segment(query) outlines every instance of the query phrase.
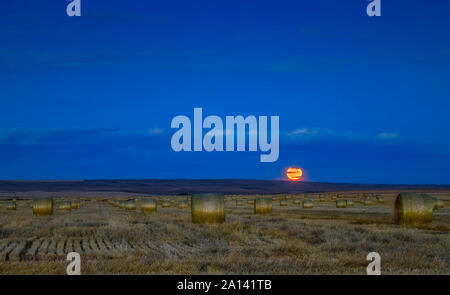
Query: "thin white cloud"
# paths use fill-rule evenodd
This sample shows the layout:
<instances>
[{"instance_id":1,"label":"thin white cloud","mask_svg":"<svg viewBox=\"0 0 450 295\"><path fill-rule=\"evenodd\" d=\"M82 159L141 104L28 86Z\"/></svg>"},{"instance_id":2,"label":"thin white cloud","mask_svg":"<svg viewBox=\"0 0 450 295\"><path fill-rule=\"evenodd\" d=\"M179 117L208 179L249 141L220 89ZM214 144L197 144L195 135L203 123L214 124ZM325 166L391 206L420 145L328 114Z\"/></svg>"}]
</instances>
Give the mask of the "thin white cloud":
<instances>
[{"instance_id":1,"label":"thin white cloud","mask_svg":"<svg viewBox=\"0 0 450 295\"><path fill-rule=\"evenodd\" d=\"M164 133L162 132L164 131L160 128L154 127L156 128L152 128L148 130L148 134L152 135Z\"/></svg>"},{"instance_id":2,"label":"thin white cloud","mask_svg":"<svg viewBox=\"0 0 450 295\"><path fill-rule=\"evenodd\" d=\"M69 143L84 144L94 144L102 142L123 142L145 140L148 135L155 136L163 134L163 129L157 128L137 130L139 129L88 128L69 128L39 129L30 129L18 128L6 130L0 129L0 145L18 145L22 146L43 145L64 145Z\"/></svg>"},{"instance_id":3,"label":"thin white cloud","mask_svg":"<svg viewBox=\"0 0 450 295\"><path fill-rule=\"evenodd\" d=\"M292 137L311 136L322 136L329 135L327 136L335 135L335 132L331 130L327 129L315 128L298 128L300 129L296 129L288 133L288 135Z\"/></svg>"},{"instance_id":4,"label":"thin white cloud","mask_svg":"<svg viewBox=\"0 0 450 295\"><path fill-rule=\"evenodd\" d=\"M362 141L387 140L391 140L399 138L399 134L394 132L382 132L374 136L368 135L364 135L360 133L352 131L338 132L333 130L322 128L309 128L305 127L301 128L295 129L287 133L288 137L293 140L307 141L322 140L350 141Z\"/></svg>"},{"instance_id":5,"label":"thin white cloud","mask_svg":"<svg viewBox=\"0 0 450 295\"><path fill-rule=\"evenodd\" d=\"M399 134L398 133L390 132L381 132L383 133L379 133L376 137L376 138L383 139L395 139L399 137Z\"/></svg>"}]
</instances>

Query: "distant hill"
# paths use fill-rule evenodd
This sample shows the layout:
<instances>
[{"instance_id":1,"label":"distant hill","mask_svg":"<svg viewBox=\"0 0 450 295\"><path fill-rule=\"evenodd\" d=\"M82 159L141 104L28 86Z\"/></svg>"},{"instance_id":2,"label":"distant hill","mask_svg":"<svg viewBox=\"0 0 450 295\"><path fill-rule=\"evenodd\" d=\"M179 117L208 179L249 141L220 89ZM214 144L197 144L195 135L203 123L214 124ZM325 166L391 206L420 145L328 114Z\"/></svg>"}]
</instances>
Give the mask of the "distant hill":
<instances>
[{"instance_id":1,"label":"distant hill","mask_svg":"<svg viewBox=\"0 0 450 295\"><path fill-rule=\"evenodd\" d=\"M450 192L450 185L398 185L364 184L330 183L308 182L294 182L278 180L256 180L234 179L212 180L197 180L177 179L173 180L151 179L146 180L88 180L66 181L0 181L0 192L23 192L32 191L55 192L77 191L86 192L118 192L148 194L187 194L209 192L216 192L228 194L266 194L289 193L306 193L340 191L407 191L411 190L418 191Z\"/></svg>"}]
</instances>

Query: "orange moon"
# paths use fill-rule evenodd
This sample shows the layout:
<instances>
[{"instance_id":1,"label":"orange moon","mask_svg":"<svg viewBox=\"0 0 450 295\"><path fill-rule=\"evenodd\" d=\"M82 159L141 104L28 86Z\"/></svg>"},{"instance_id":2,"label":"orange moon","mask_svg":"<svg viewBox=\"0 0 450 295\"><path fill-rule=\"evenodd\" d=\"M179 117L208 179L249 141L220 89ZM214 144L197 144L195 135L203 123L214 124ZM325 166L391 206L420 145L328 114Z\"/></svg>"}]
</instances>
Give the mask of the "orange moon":
<instances>
[{"instance_id":1,"label":"orange moon","mask_svg":"<svg viewBox=\"0 0 450 295\"><path fill-rule=\"evenodd\" d=\"M298 168L295 168L291 167L287 169L286 176L287 176L289 180L295 181L299 181L301 178L303 174L303 173L302 169Z\"/></svg>"}]
</instances>

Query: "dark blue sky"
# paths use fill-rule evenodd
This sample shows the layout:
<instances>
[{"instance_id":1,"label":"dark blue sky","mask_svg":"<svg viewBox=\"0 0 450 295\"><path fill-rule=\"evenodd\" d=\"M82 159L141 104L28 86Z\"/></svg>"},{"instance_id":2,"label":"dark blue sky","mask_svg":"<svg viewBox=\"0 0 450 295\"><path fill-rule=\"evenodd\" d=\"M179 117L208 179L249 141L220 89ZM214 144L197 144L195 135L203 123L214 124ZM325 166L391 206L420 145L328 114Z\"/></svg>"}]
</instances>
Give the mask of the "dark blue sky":
<instances>
[{"instance_id":1,"label":"dark blue sky","mask_svg":"<svg viewBox=\"0 0 450 295\"><path fill-rule=\"evenodd\" d=\"M382 1L382 17L369 18L365 12L366 0L318 1L140 1L82 0L82 16L69 18L65 12L67 1L63 0L0 1L0 179L189 178L233 178L276 179L282 177L283 169L292 165L304 168L309 180L334 182L450 184L450 1ZM177 153L171 150L170 139L175 130L170 128L171 119L177 115L193 116L193 107L202 107L205 115L256 115L280 115L280 156L276 163L259 163L260 152Z\"/></svg>"}]
</instances>

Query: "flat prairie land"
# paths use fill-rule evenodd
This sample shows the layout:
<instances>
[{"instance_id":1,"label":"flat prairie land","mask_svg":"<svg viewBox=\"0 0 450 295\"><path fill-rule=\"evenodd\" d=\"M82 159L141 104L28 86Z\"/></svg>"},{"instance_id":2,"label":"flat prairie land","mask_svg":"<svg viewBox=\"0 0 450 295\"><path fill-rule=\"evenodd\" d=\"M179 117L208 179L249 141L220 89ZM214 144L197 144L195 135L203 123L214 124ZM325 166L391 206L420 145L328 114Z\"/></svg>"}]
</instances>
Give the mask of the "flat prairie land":
<instances>
[{"instance_id":1,"label":"flat prairie land","mask_svg":"<svg viewBox=\"0 0 450 295\"><path fill-rule=\"evenodd\" d=\"M53 216L33 216L28 200L18 199L17 210L7 210L4 204L0 210L0 274L66 274L66 254L74 251L81 254L81 274L365 274L368 262L365 258L369 252L375 251L381 255L381 274L450 274L450 195L444 194L437 196L445 201L445 207L434 211L432 223L419 226L398 226L393 223L394 194L384 193L385 202L367 206L358 202L357 193L345 198L355 200L355 206L339 210L331 199L320 203L316 195L311 196L315 201L313 209L304 209L289 199L286 207L279 207L279 201L273 201L273 213L266 215L254 215L252 206L245 201L243 206L238 208L230 196L226 197L226 222L218 225L200 225L191 223L191 210L174 207L164 208L158 205L157 212L149 214L122 209L108 204L104 199L116 197L124 199L126 194L105 194L100 199L90 198L78 210L64 211L54 210ZM158 198L181 200L186 196L167 196ZM256 195L248 195L246 199L254 199Z\"/></svg>"}]
</instances>

